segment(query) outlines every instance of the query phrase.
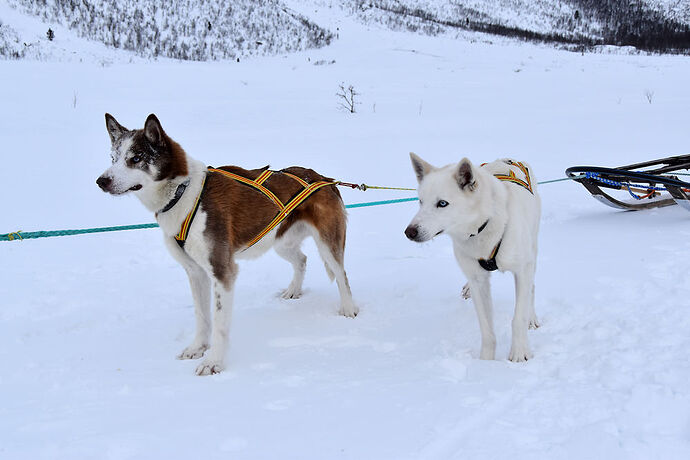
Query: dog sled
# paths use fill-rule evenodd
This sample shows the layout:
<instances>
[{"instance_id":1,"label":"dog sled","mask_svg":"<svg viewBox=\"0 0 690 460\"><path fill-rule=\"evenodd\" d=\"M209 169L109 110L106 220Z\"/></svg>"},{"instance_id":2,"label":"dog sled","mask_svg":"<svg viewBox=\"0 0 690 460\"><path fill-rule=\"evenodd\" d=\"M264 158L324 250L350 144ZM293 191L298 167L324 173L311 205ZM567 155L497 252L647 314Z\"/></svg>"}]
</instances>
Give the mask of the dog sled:
<instances>
[{"instance_id":1,"label":"dog sled","mask_svg":"<svg viewBox=\"0 0 690 460\"><path fill-rule=\"evenodd\" d=\"M681 155L614 168L587 166L575 166L567 169L566 174L569 178L581 184L597 200L616 209L631 210L639 210L655 208L678 204L690 211L690 183L680 179L678 176L690 176L690 155Z\"/></svg>"}]
</instances>

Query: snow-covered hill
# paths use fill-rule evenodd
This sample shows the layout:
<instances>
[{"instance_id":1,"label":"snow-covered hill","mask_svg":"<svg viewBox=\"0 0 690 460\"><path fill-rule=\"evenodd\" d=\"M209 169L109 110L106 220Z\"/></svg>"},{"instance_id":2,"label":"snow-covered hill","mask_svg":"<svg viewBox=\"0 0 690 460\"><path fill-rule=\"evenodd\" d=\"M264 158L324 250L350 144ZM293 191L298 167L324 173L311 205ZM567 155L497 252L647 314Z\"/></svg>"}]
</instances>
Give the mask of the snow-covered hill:
<instances>
[{"instance_id":1,"label":"snow-covered hill","mask_svg":"<svg viewBox=\"0 0 690 460\"><path fill-rule=\"evenodd\" d=\"M232 59L242 56L284 53L327 45L332 39L331 33L291 10L277 0L226 0L210 1L176 0L161 2L154 0L137 0L119 1L85 0L77 2L70 0L7 0L8 4L19 10L40 18L47 24L55 23L63 25L82 37L115 48L126 49L144 57L165 57L189 60L205 60Z\"/></svg>"},{"instance_id":2,"label":"snow-covered hill","mask_svg":"<svg viewBox=\"0 0 690 460\"><path fill-rule=\"evenodd\" d=\"M88 62L106 65L117 62L139 62L144 60L134 53L109 47L102 43L82 38L69 28L56 23L44 22L39 18L22 12L9 6L6 0L0 0L0 59L4 58L12 60L23 59L42 61L77 62ZM48 30L53 31L53 40L48 40Z\"/></svg>"},{"instance_id":3,"label":"snow-covered hill","mask_svg":"<svg viewBox=\"0 0 690 460\"><path fill-rule=\"evenodd\" d=\"M149 0L108 1L98 0L0 0L0 56L11 58L49 58L53 52L61 59L70 54L79 54L97 44L112 49L128 50L135 56L146 58L162 56L190 60L224 60L247 56L268 55L302 50L328 45L340 32L332 27L336 17L347 21L352 18L365 24L435 35L443 33L467 39L467 32L479 32L530 40L571 45L580 49L594 45L617 45L634 46L643 50L685 52L690 51L690 2L675 0L453 0L227 0L211 1L175 0L168 2ZM82 37L87 44L80 46L75 43L71 52L59 52L60 48L50 44L45 36L48 28L55 30L57 40L72 36ZM41 33L26 34L16 19L17 11L41 21Z\"/></svg>"},{"instance_id":4,"label":"snow-covered hill","mask_svg":"<svg viewBox=\"0 0 690 460\"><path fill-rule=\"evenodd\" d=\"M397 29L419 31L430 34L456 30L471 30L524 39L589 46L600 45L635 46L641 49L659 51L690 51L690 2L646 0L465 0L440 2L425 0L342 0L346 5L366 22L381 23Z\"/></svg>"}]
</instances>

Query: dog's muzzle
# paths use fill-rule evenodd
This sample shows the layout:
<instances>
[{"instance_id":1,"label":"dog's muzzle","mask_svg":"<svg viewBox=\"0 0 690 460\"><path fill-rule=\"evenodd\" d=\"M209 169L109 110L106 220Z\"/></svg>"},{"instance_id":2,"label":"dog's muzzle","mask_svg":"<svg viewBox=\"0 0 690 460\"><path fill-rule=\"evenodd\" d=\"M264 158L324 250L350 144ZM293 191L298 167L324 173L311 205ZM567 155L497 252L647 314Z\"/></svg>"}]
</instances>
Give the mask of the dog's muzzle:
<instances>
[{"instance_id":1,"label":"dog's muzzle","mask_svg":"<svg viewBox=\"0 0 690 460\"><path fill-rule=\"evenodd\" d=\"M419 234L418 227L416 226L411 225L406 228L405 232L404 232L407 238L413 241L418 241Z\"/></svg>"},{"instance_id":2,"label":"dog's muzzle","mask_svg":"<svg viewBox=\"0 0 690 460\"><path fill-rule=\"evenodd\" d=\"M116 195L121 195L130 191L137 191L142 189L142 185L137 184L124 191L114 191L112 185L113 187L113 181L111 177L105 176L100 176L96 181L97 185L105 192Z\"/></svg>"},{"instance_id":3,"label":"dog's muzzle","mask_svg":"<svg viewBox=\"0 0 690 460\"><path fill-rule=\"evenodd\" d=\"M110 187L112 183L112 179L109 177L104 176L100 176L96 181L96 183L102 190L106 192L110 192Z\"/></svg>"}]
</instances>

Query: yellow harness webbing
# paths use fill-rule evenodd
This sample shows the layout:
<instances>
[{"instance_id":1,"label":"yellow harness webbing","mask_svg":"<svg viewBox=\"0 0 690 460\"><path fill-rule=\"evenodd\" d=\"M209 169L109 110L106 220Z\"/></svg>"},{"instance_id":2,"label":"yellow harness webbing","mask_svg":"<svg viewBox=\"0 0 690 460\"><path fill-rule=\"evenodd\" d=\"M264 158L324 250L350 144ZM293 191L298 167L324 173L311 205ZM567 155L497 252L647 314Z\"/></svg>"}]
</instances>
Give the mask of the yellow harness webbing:
<instances>
[{"instance_id":1,"label":"yellow harness webbing","mask_svg":"<svg viewBox=\"0 0 690 460\"><path fill-rule=\"evenodd\" d=\"M204 176L201 187L198 195L195 201L194 205L182 223L180 230L176 236L174 237L180 247L183 247L188 235L189 229L197 211L199 206L201 196L204 189L205 184L206 180L206 174Z\"/></svg>"},{"instance_id":2,"label":"yellow harness webbing","mask_svg":"<svg viewBox=\"0 0 690 460\"><path fill-rule=\"evenodd\" d=\"M508 159L507 164L516 166L522 171L525 176L525 180L519 179L511 169L508 175L496 174L495 177L500 180L514 183L523 187L529 191L530 193L534 194L532 187L531 178L528 170L523 163L519 162L514 162Z\"/></svg>"},{"instance_id":3,"label":"yellow harness webbing","mask_svg":"<svg viewBox=\"0 0 690 460\"><path fill-rule=\"evenodd\" d=\"M301 184L301 185L306 188L310 185L305 181L297 176L283 171L282 174L283 174L292 178Z\"/></svg>"},{"instance_id":4,"label":"yellow harness webbing","mask_svg":"<svg viewBox=\"0 0 690 460\"><path fill-rule=\"evenodd\" d=\"M279 211L272 221L255 237L248 243L245 250L252 246L265 236L284 220L303 202L312 194L321 188L336 183L331 181L319 181L310 184L297 176L286 172L278 172L290 177L299 183L304 187L298 194L285 204L272 192L262 184L275 172L268 170L264 171L254 180L223 170L209 167L208 171L222 174L227 177L252 187L264 194L268 198L278 207ZM194 206L190 211L183 222L179 231L175 238L180 246L183 247L187 237L189 229L198 208L202 191L204 190L205 178Z\"/></svg>"},{"instance_id":5,"label":"yellow harness webbing","mask_svg":"<svg viewBox=\"0 0 690 460\"><path fill-rule=\"evenodd\" d=\"M220 169L208 168L208 172L215 172L255 188L260 191L270 199L281 209L284 207L283 203L278 198L278 197L261 184L273 174L273 171L265 170L255 181L236 174Z\"/></svg>"},{"instance_id":6,"label":"yellow harness webbing","mask_svg":"<svg viewBox=\"0 0 690 460\"><path fill-rule=\"evenodd\" d=\"M304 181L300 180L300 182L305 188L289 202L285 205L284 205L280 211L267 227L247 244L247 248L252 246L282 222L285 218L314 192L323 187L334 184L333 182L327 181L321 181L309 184ZM290 174L287 175L297 178Z\"/></svg>"},{"instance_id":7,"label":"yellow harness webbing","mask_svg":"<svg viewBox=\"0 0 690 460\"><path fill-rule=\"evenodd\" d=\"M273 171L267 170L265 170L261 175L254 180L255 183L259 185L263 184L273 173Z\"/></svg>"}]
</instances>

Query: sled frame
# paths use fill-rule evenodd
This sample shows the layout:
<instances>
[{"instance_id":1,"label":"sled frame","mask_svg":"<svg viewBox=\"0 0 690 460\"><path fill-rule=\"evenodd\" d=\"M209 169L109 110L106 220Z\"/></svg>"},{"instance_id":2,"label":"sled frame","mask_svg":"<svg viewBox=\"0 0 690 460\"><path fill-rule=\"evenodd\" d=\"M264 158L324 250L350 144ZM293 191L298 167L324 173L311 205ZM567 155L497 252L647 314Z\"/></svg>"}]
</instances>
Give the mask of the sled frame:
<instances>
[{"instance_id":1,"label":"sled frame","mask_svg":"<svg viewBox=\"0 0 690 460\"><path fill-rule=\"evenodd\" d=\"M567 169L565 173L568 177L584 186L587 191L596 199L602 203L617 209L628 210L642 210L668 206L678 204L690 211L690 183L681 180L673 174L683 170L690 171L690 155L681 155L613 168L590 166L575 166ZM635 198L631 201L624 201L610 195L607 190L626 190ZM644 197L637 196L636 192L647 193Z\"/></svg>"}]
</instances>

